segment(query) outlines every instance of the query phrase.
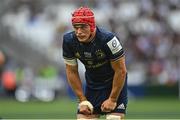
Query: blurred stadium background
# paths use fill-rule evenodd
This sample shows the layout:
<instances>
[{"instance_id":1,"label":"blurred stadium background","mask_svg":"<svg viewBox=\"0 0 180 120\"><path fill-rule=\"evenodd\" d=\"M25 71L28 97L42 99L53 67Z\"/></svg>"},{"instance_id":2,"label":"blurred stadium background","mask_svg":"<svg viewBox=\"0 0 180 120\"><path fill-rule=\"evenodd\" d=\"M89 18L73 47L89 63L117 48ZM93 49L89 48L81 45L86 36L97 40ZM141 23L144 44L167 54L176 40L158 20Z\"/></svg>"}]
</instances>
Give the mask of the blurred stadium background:
<instances>
[{"instance_id":1,"label":"blurred stadium background","mask_svg":"<svg viewBox=\"0 0 180 120\"><path fill-rule=\"evenodd\" d=\"M129 76L128 85L129 104L127 111L127 118L132 119L180 119L180 43L180 0L85 0L10 0L0 0L0 117L4 119L52 119L71 119L75 118L76 108L77 104L74 96L66 81L65 71L62 56L62 34L72 29L70 20L72 11L76 8L83 5L87 5L93 9L96 17L97 25L105 28L117 33L121 40L126 52L126 59ZM83 66L79 66L79 70L84 71ZM82 73L81 77L84 79Z\"/></svg>"}]
</instances>

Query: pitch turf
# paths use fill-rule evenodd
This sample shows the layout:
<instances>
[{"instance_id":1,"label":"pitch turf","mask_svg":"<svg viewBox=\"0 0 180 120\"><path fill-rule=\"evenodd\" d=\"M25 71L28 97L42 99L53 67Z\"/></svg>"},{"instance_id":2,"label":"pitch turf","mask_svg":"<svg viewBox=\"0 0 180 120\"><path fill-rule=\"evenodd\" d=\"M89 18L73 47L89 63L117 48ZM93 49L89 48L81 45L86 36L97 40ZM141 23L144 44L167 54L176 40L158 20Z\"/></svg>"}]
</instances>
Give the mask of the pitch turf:
<instances>
[{"instance_id":1,"label":"pitch turf","mask_svg":"<svg viewBox=\"0 0 180 120\"><path fill-rule=\"evenodd\" d=\"M77 103L74 101L67 99L59 99L52 102L48 103L37 101L32 101L24 103L21 103L14 100L6 99L1 99L0 102L0 117L4 119L73 119L75 118L76 108ZM134 99L129 100L129 101L126 118L129 119L180 119L180 101L176 98L146 98L144 99Z\"/></svg>"}]
</instances>

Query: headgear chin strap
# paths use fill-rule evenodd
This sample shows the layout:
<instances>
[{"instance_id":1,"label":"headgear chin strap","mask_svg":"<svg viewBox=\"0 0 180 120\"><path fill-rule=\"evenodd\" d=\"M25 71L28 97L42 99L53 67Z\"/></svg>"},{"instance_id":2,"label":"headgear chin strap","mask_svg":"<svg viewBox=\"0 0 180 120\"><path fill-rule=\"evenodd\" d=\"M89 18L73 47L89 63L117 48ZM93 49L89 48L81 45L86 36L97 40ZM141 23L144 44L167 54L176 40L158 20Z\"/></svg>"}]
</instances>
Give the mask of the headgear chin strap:
<instances>
[{"instance_id":1,"label":"headgear chin strap","mask_svg":"<svg viewBox=\"0 0 180 120\"><path fill-rule=\"evenodd\" d=\"M94 31L96 26L95 23L95 19L93 11L89 8L87 7L81 7L77 9L73 12L72 17L71 21L72 19L72 24L79 23L84 23L89 25L90 27L91 32L93 32Z\"/></svg>"}]
</instances>

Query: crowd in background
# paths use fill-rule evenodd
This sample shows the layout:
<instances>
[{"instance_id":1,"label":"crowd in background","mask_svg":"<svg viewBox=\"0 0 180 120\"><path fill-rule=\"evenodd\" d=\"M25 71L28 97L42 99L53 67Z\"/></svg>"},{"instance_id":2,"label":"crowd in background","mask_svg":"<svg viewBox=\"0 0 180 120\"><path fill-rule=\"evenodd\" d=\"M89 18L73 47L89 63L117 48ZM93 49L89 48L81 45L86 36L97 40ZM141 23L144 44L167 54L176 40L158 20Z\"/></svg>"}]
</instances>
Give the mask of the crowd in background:
<instances>
[{"instance_id":1,"label":"crowd in background","mask_svg":"<svg viewBox=\"0 0 180 120\"><path fill-rule=\"evenodd\" d=\"M4 39L10 43L9 39L30 46L30 48L36 51L35 53L39 53L50 61L58 64L58 69L56 65L54 69L57 71L51 74L63 76L59 81L65 78L63 72L64 63L62 57L62 35L66 32L72 30L71 21L71 14L74 9L83 5L87 5L92 8L95 14L96 22L97 26L102 27L111 31L115 32L122 42L126 55L126 60L129 77L129 85L171 85L177 84L180 79L180 27L180 0L106 0L66 0L5 0L3 4L4 8L0 14L0 23L2 28L9 33L0 40ZM30 67L28 63L23 62L23 67L25 68ZM17 58L15 64L20 64ZM6 53L11 53L6 48L2 48L7 50ZM30 49L27 48L21 51L27 51ZM34 74L34 68L30 69ZM14 59L10 54L10 59ZM53 64L50 68L54 67ZM49 69L49 66L45 67ZM57 72L57 74L53 74Z\"/></svg>"}]
</instances>

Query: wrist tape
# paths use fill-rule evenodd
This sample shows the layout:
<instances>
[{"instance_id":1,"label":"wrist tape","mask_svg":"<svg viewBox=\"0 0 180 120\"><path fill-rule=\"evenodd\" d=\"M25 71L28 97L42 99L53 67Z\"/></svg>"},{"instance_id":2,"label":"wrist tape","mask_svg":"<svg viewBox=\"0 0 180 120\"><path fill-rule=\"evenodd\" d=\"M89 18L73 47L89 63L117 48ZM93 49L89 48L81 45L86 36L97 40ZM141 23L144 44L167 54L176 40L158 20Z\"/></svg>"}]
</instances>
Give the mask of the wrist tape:
<instances>
[{"instance_id":1,"label":"wrist tape","mask_svg":"<svg viewBox=\"0 0 180 120\"><path fill-rule=\"evenodd\" d=\"M88 106L88 107L91 111L92 113L93 111L93 105L88 101L81 101L83 102L79 103L79 107L83 106L84 105Z\"/></svg>"}]
</instances>

